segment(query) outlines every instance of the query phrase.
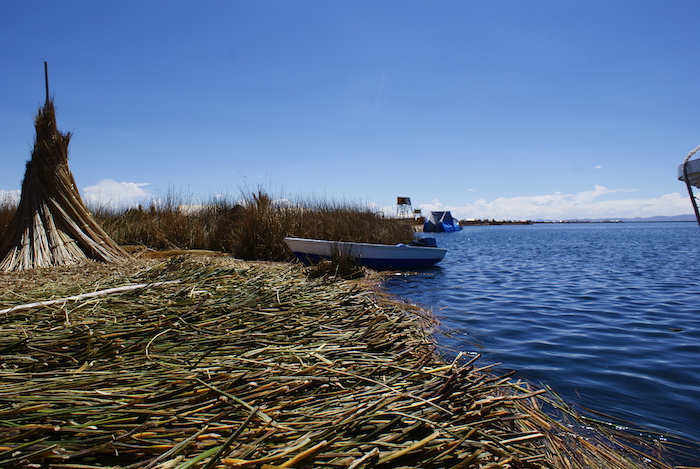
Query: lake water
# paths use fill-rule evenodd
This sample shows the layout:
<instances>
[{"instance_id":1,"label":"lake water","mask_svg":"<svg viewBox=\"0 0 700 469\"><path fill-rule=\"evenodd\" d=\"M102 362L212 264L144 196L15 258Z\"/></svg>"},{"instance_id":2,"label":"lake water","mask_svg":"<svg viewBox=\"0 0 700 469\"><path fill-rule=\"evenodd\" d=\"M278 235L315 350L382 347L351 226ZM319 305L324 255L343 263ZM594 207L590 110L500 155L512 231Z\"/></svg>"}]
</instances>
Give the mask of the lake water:
<instances>
[{"instance_id":1,"label":"lake water","mask_svg":"<svg viewBox=\"0 0 700 469\"><path fill-rule=\"evenodd\" d=\"M648 428L700 442L700 228L694 223L613 223L609 224L548 224L465 227L461 232L434 234L439 246L450 249L439 266L416 274L392 277L387 283L388 291L432 309L450 336L438 335L438 342L452 350L482 353L481 364L501 362L500 370L516 370L516 376L534 383L548 385L569 403L584 406L628 422L627 426ZM699 444L692 449L693 457L700 455Z\"/></svg>"}]
</instances>

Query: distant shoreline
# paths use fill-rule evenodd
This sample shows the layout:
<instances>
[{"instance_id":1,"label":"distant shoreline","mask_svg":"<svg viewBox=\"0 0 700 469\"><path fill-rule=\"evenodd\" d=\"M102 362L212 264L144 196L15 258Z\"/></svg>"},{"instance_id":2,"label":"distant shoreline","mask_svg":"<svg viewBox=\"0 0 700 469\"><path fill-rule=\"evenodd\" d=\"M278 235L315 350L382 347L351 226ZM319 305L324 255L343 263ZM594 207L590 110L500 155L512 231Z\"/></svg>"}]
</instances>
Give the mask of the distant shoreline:
<instances>
[{"instance_id":1,"label":"distant shoreline","mask_svg":"<svg viewBox=\"0 0 700 469\"><path fill-rule=\"evenodd\" d=\"M697 223L696 220L679 220L673 219L669 220L649 219L609 219L607 220L562 220L558 221L538 220L511 221L507 220L478 220L460 221L460 226L475 226L498 225L521 225L544 224L616 224L625 223L623 224L635 223Z\"/></svg>"}]
</instances>

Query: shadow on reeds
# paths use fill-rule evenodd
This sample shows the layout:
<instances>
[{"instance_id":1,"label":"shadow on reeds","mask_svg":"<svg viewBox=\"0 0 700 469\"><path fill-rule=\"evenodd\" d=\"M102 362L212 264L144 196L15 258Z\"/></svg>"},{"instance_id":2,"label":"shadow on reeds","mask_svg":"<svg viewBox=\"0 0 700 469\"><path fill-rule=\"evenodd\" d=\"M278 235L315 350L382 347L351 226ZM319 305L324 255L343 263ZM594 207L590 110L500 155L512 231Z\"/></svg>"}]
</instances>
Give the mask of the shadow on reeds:
<instances>
[{"instance_id":1,"label":"shadow on reeds","mask_svg":"<svg viewBox=\"0 0 700 469\"><path fill-rule=\"evenodd\" d=\"M306 270L308 278L318 278L335 279L340 278L348 280L363 278L365 275L365 269L358 260L354 257L337 249L334 249L330 259L322 261L310 267Z\"/></svg>"},{"instance_id":2,"label":"shadow on reeds","mask_svg":"<svg viewBox=\"0 0 700 469\"><path fill-rule=\"evenodd\" d=\"M347 241L394 244L409 241L414 230L406 221L385 218L358 204L329 202L276 200L262 190L243 194L239 199L217 198L202 204L191 204L187 197L170 194L163 200L146 207L122 209L105 206L89 207L94 217L112 239L121 245L137 245L156 250L186 250L199 249L225 252L244 260L291 260L293 256L282 240L286 236ZM0 233L7 226L16 208L13 202L0 200Z\"/></svg>"}]
</instances>

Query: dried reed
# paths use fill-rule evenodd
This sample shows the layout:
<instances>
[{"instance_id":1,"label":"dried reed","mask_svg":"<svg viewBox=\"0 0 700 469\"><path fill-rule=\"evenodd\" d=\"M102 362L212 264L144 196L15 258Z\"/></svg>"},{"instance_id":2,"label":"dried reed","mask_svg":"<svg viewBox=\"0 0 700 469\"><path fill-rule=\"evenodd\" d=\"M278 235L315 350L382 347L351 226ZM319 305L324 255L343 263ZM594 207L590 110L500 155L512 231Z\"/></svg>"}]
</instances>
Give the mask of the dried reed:
<instances>
[{"instance_id":1,"label":"dried reed","mask_svg":"<svg viewBox=\"0 0 700 469\"><path fill-rule=\"evenodd\" d=\"M252 260L288 260L293 257L282 240L287 235L334 240L393 244L410 241L413 233L413 227L405 220L387 219L358 204L342 202L312 201L299 201L292 204L280 205L265 191L242 193L240 200L220 198L210 203L201 204L201 209L190 213L178 209L192 199L170 192L164 201L144 209L123 210L100 207L92 209L96 218L111 238L123 245L143 245L153 249L203 249L227 252L241 259Z\"/></svg>"},{"instance_id":2,"label":"dried reed","mask_svg":"<svg viewBox=\"0 0 700 469\"><path fill-rule=\"evenodd\" d=\"M32 268L76 264L91 259L107 262L125 262L129 257L102 229L95 221L83 203L68 165L68 146L72 134L60 132L57 128L53 102L47 97L44 107L40 108L35 119L36 136L31 160L27 163L20 202L13 217L0 237L0 271L26 270Z\"/></svg>"},{"instance_id":3,"label":"dried reed","mask_svg":"<svg viewBox=\"0 0 700 469\"><path fill-rule=\"evenodd\" d=\"M0 196L0 232L3 232L12 219L16 210L17 206L17 201L8 193L3 194L5 195Z\"/></svg>"},{"instance_id":4,"label":"dried reed","mask_svg":"<svg viewBox=\"0 0 700 469\"><path fill-rule=\"evenodd\" d=\"M120 282L112 280L99 286L108 289L116 284L150 284L154 287L64 301L0 315L0 467L94 468L98 467L145 468L365 468L414 467L427 468L602 467L609 468L666 467L662 462L639 463L588 435L584 439L540 410L538 396L543 392L476 366L476 356L444 363L438 356L430 333L435 324L431 316L415 306L399 302L373 287L369 282L312 280L292 265L177 258ZM47 289L25 292L22 298L1 297L7 307L46 299ZM57 285L49 296L56 299L75 295L70 282Z\"/></svg>"}]
</instances>

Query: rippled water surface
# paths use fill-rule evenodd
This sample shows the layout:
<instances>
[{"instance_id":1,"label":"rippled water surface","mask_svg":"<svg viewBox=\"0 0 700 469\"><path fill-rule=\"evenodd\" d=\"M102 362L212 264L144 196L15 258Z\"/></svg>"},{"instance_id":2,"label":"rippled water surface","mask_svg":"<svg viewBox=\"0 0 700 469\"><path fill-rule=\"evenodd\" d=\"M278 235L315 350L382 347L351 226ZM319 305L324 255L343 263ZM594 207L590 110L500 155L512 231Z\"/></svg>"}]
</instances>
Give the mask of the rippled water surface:
<instances>
[{"instance_id":1,"label":"rippled water surface","mask_svg":"<svg viewBox=\"0 0 700 469\"><path fill-rule=\"evenodd\" d=\"M432 308L451 337L439 336L440 343L459 351L479 351L483 363L501 362L504 369L515 369L519 377L547 385L567 400L630 422L632 426L642 426L700 441L700 227L693 223L551 224L467 227L459 233L435 234L439 246L450 249L440 266L415 275L392 277L387 286L391 292Z\"/></svg>"}]
</instances>

